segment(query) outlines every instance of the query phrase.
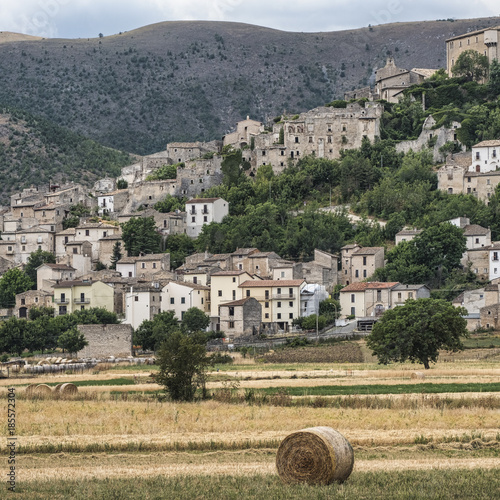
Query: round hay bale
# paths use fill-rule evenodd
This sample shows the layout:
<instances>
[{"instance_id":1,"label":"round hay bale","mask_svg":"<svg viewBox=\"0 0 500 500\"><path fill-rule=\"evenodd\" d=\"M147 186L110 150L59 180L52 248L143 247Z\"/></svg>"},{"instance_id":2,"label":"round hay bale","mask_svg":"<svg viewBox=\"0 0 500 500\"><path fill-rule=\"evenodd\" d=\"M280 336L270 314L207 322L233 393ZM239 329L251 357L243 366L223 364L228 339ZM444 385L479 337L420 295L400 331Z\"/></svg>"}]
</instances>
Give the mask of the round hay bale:
<instances>
[{"instance_id":1,"label":"round hay bale","mask_svg":"<svg viewBox=\"0 0 500 500\"><path fill-rule=\"evenodd\" d=\"M52 393L52 391L51 387L46 384L38 384L34 390L33 393L33 395L47 395Z\"/></svg>"},{"instance_id":2,"label":"round hay bale","mask_svg":"<svg viewBox=\"0 0 500 500\"><path fill-rule=\"evenodd\" d=\"M302 483L328 485L335 481L340 483L345 481L351 473L354 465L354 453L351 445L343 435L329 427L315 427L305 429L291 434L282 441L277 452L276 463L279 475L283 482L290 484Z\"/></svg>"},{"instance_id":3,"label":"round hay bale","mask_svg":"<svg viewBox=\"0 0 500 500\"><path fill-rule=\"evenodd\" d=\"M77 386L71 383L66 383L62 384L59 390L60 393L66 395L71 395L75 394L79 391L78 390Z\"/></svg>"},{"instance_id":4,"label":"round hay bale","mask_svg":"<svg viewBox=\"0 0 500 500\"><path fill-rule=\"evenodd\" d=\"M25 392L26 395L31 396L33 395L34 391L37 386L36 384L31 384L26 387Z\"/></svg>"},{"instance_id":5,"label":"round hay bale","mask_svg":"<svg viewBox=\"0 0 500 500\"><path fill-rule=\"evenodd\" d=\"M411 375L411 379L425 379L425 374L421 372L413 372Z\"/></svg>"},{"instance_id":6,"label":"round hay bale","mask_svg":"<svg viewBox=\"0 0 500 500\"><path fill-rule=\"evenodd\" d=\"M55 389L53 389L55 393L58 393L60 390L63 384L64 383L59 383L61 384L57 384L54 388Z\"/></svg>"}]
</instances>

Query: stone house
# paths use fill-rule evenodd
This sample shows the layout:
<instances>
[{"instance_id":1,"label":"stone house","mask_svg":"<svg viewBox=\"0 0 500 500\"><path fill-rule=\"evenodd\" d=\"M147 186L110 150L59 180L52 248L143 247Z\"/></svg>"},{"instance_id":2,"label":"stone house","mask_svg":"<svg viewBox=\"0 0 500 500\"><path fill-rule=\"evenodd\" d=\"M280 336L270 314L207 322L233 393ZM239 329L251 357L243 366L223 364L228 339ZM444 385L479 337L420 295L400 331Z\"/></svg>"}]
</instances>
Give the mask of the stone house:
<instances>
[{"instance_id":1,"label":"stone house","mask_svg":"<svg viewBox=\"0 0 500 500\"><path fill-rule=\"evenodd\" d=\"M219 318L219 306L224 303L234 301L243 298L242 290L239 286L244 282L252 279L252 276L243 270L237 271L226 270L214 273L211 276L210 288L211 306L210 312L212 329L216 330L220 329Z\"/></svg>"},{"instance_id":2,"label":"stone house","mask_svg":"<svg viewBox=\"0 0 500 500\"><path fill-rule=\"evenodd\" d=\"M76 280L72 281L65 281L57 283L53 285L54 295L54 302L56 305L56 315L60 315L69 314L77 310L82 310L97 307L104 308L110 312L114 312L114 291L113 287L100 281L82 280Z\"/></svg>"},{"instance_id":3,"label":"stone house","mask_svg":"<svg viewBox=\"0 0 500 500\"><path fill-rule=\"evenodd\" d=\"M491 230L475 224L467 224L463 229L466 240L467 251L488 247L491 245Z\"/></svg>"},{"instance_id":4,"label":"stone house","mask_svg":"<svg viewBox=\"0 0 500 500\"><path fill-rule=\"evenodd\" d=\"M391 300L393 305L396 306L404 305L407 300L414 300L422 298L430 298L430 289L426 285L416 284L418 285L406 284L399 284L391 289Z\"/></svg>"},{"instance_id":5,"label":"stone house","mask_svg":"<svg viewBox=\"0 0 500 500\"><path fill-rule=\"evenodd\" d=\"M210 312L210 302L211 298L210 291L210 287L192 283L171 281L162 288L162 310L166 311L170 310L175 312L175 315L180 322L184 318L184 314L189 308L196 307L208 315Z\"/></svg>"},{"instance_id":6,"label":"stone house","mask_svg":"<svg viewBox=\"0 0 500 500\"><path fill-rule=\"evenodd\" d=\"M68 206L80 204L91 206L95 205L95 201L89 197L87 189L79 184L70 183L59 188L56 186L51 186L51 190L44 193L45 204L49 205L52 204L57 205Z\"/></svg>"},{"instance_id":7,"label":"stone house","mask_svg":"<svg viewBox=\"0 0 500 500\"><path fill-rule=\"evenodd\" d=\"M39 227L31 227L33 228L20 230L14 233L3 233L0 243L0 256L16 265L26 263L31 253L39 250L54 252L55 236L53 232Z\"/></svg>"},{"instance_id":8,"label":"stone house","mask_svg":"<svg viewBox=\"0 0 500 500\"><path fill-rule=\"evenodd\" d=\"M406 228L404 228L404 229L398 232L395 236L395 244L397 245L403 241L409 241L413 240L416 236L422 232L422 230Z\"/></svg>"},{"instance_id":9,"label":"stone house","mask_svg":"<svg viewBox=\"0 0 500 500\"><path fill-rule=\"evenodd\" d=\"M133 348L132 344L133 330L130 324L108 324L104 325L78 325L78 331L83 334L89 344L76 354L79 358L90 359L102 359L107 357L124 358L133 355Z\"/></svg>"},{"instance_id":10,"label":"stone house","mask_svg":"<svg viewBox=\"0 0 500 500\"><path fill-rule=\"evenodd\" d=\"M187 230L186 234L191 237L197 238L201 232L204 225L214 222L220 223L229 212L229 203L221 198L201 198L199 199L192 199L186 202L187 222Z\"/></svg>"},{"instance_id":11,"label":"stone house","mask_svg":"<svg viewBox=\"0 0 500 500\"><path fill-rule=\"evenodd\" d=\"M98 223L85 223L76 227L75 240L79 242L86 241L92 244L92 261L96 262L100 259L99 250L99 240L108 236L122 233L121 232L121 228L117 225L109 224L100 222Z\"/></svg>"},{"instance_id":12,"label":"stone house","mask_svg":"<svg viewBox=\"0 0 500 500\"><path fill-rule=\"evenodd\" d=\"M488 248L489 254L489 280L491 281L500 278L500 242L495 242Z\"/></svg>"},{"instance_id":13,"label":"stone house","mask_svg":"<svg viewBox=\"0 0 500 500\"><path fill-rule=\"evenodd\" d=\"M260 330L262 315L262 305L254 298L250 297L235 301L225 303L220 305L219 309L220 313L220 329L225 333L226 337L233 338L246 337L258 334Z\"/></svg>"},{"instance_id":14,"label":"stone house","mask_svg":"<svg viewBox=\"0 0 500 500\"><path fill-rule=\"evenodd\" d=\"M57 232L63 230L63 220L69 213L70 205L56 205L53 203L49 204L44 204L40 206L35 206L34 211L34 216L37 222L35 225Z\"/></svg>"},{"instance_id":15,"label":"stone house","mask_svg":"<svg viewBox=\"0 0 500 500\"><path fill-rule=\"evenodd\" d=\"M103 194L97 196L98 210L99 215L108 214L112 214L116 212L121 212L125 207L127 203L129 194L128 189L120 189L122 190L117 190Z\"/></svg>"},{"instance_id":16,"label":"stone house","mask_svg":"<svg viewBox=\"0 0 500 500\"><path fill-rule=\"evenodd\" d=\"M314 249L314 260L310 262L305 262L296 268L301 277L309 283L315 283L324 286L328 292L332 292L334 288L339 282L339 274L338 270L339 260L339 256L322 250Z\"/></svg>"},{"instance_id":17,"label":"stone house","mask_svg":"<svg viewBox=\"0 0 500 500\"><path fill-rule=\"evenodd\" d=\"M92 260L93 247L91 243L87 241L71 241L66 244L66 256L59 258L59 262L64 263L75 268L77 276L81 276L88 273L92 270L92 266L93 258Z\"/></svg>"},{"instance_id":18,"label":"stone house","mask_svg":"<svg viewBox=\"0 0 500 500\"><path fill-rule=\"evenodd\" d=\"M53 307L53 294L43 290L30 290L16 295L16 301L13 315L19 318L29 318L29 310L35 307Z\"/></svg>"},{"instance_id":19,"label":"stone house","mask_svg":"<svg viewBox=\"0 0 500 500\"><path fill-rule=\"evenodd\" d=\"M170 253L161 253L159 254L148 254L135 257L124 257L117 262L116 266L116 270L121 273L122 277L142 278L149 279L156 273L160 271L170 271Z\"/></svg>"},{"instance_id":20,"label":"stone house","mask_svg":"<svg viewBox=\"0 0 500 500\"><path fill-rule=\"evenodd\" d=\"M58 282L67 281L74 281L77 276L76 269L65 264L57 263L44 263L37 268L37 289L52 293L53 291L52 286Z\"/></svg>"},{"instance_id":21,"label":"stone house","mask_svg":"<svg viewBox=\"0 0 500 500\"><path fill-rule=\"evenodd\" d=\"M340 304L343 317L352 316L357 319L371 317L377 318L383 315L386 310L394 307L392 292L391 291L400 283L396 282L356 282L348 285L340 291Z\"/></svg>"},{"instance_id":22,"label":"stone house","mask_svg":"<svg viewBox=\"0 0 500 500\"><path fill-rule=\"evenodd\" d=\"M158 287L153 287L149 285L137 285L130 288L129 292L125 294L125 318L123 322L131 325L135 330L146 320L152 320L162 309L162 290Z\"/></svg>"},{"instance_id":23,"label":"stone house","mask_svg":"<svg viewBox=\"0 0 500 500\"><path fill-rule=\"evenodd\" d=\"M256 248L237 248L230 256L229 268L233 270L243 270L251 275L255 274L252 272L253 266L252 262L249 261L249 257L254 254L258 254L261 252Z\"/></svg>"},{"instance_id":24,"label":"stone house","mask_svg":"<svg viewBox=\"0 0 500 500\"><path fill-rule=\"evenodd\" d=\"M243 282L239 287L242 292L242 298L254 297L261 304L262 308L262 322L265 327L287 331L291 328L294 319L300 318L301 312L301 293L306 284L304 280L264 280L256 279Z\"/></svg>"},{"instance_id":25,"label":"stone house","mask_svg":"<svg viewBox=\"0 0 500 500\"><path fill-rule=\"evenodd\" d=\"M113 250L116 243L120 243L121 253L125 253L125 246L120 234L119 233L107 236L98 240L98 249L99 261L106 266L109 267L112 263L111 259L113 255Z\"/></svg>"},{"instance_id":26,"label":"stone house","mask_svg":"<svg viewBox=\"0 0 500 500\"><path fill-rule=\"evenodd\" d=\"M461 53L467 50L473 50L487 57L490 64L496 59L500 61L500 50L498 45L500 26L497 26L474 31L450 38L446 40L447 60L447 74L452 77L452 69Z\"/></svg>"},{"instance_id":27,"label":"stone house","mask_svg":"<svg viewBox=\"0 0 500 500\"><path fill-rule=\"evenodd\" d=\"M182 234L186 233L186 220L187 216L186 212L178 211L167 213L160 212L152 208L130 213L123 213L118 215L117 219L121 225L124 223L135 217L139 217L143 218L152 217L154 218L157 231L162 233L165 237L171 234Z\"/></svg>"},{"instance_id":28,"label":"stone house","mask_svg":"<svg viewBox=\"0 0 500 500\"><path fill-rule=\"evenodd\" d=\"M223 138L223 146L231 145L239 150L251 145L251 139L264 131L264 127L262 123L255 120L251 120L249 116L247 116L246 120L239 121L236 126L236 131L226 134Z\"/></svg>"},{"instance_id":29,"label":"stone house","mask_svg":"<svg viewBox=\"0 0 500 500\"><path fill-rule=\"evenodd\" d=\"M455 307L464 307L467 311L468 315L464 318L467 320L467 328L469 331L473 331L477 329L481 326L480 315L480 311L486 304L486 295L485 288L482 288L474 290L466 290L452 301Z\"/></svg>"},{"instance_id":30,"label":"stone house","mask_svg":"<svg viewBox=\"0 0 500 500\"><path fill-rule=\"evenodd\" d=\"M55 252L56 258L64 257L67 253L66 249L66 245L70 242L74 242L76 238L76 228L69 228L62 231L57 232L55 235Z\"/></svg>"},{"instance_id":31,"label":"stone house","mask_svg":"<svg viewBox=\"0 0 500 500\"><path fill-rule=\"evenodd\" d=\"M342 273L342 284L347 285L365 280L373 275L376 269L384 266L384 247L362 247L356 244L346 245L341 249Z\"/></svg>"}]
</instances>

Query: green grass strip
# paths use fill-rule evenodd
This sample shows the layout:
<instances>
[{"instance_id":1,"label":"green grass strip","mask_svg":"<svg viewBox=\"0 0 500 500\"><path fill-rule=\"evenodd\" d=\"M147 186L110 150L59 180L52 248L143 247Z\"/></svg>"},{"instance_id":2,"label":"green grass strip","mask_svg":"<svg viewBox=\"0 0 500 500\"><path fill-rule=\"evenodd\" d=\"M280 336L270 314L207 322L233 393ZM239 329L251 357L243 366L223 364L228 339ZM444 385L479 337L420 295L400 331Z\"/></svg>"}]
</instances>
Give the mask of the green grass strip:
<instances>
[{"instance_id":1,"label":"green grass strip","mask_svg":"<svg viewBox=\"0 0 500 500\"><path fill-rule=\"evenodd\" d=\"M325 396L348 395L368 395L391 394L425 394L481 392L496 392L500 391L500 382L496 383L471 383L457 384L435 383L428 383L389 385L380 384L372 385L339 386L335 385L310 387L275 387L271 388L255 389L256 392L260 392L271 395L285 391L292 396Z\"/></svg>"}]
</instances>

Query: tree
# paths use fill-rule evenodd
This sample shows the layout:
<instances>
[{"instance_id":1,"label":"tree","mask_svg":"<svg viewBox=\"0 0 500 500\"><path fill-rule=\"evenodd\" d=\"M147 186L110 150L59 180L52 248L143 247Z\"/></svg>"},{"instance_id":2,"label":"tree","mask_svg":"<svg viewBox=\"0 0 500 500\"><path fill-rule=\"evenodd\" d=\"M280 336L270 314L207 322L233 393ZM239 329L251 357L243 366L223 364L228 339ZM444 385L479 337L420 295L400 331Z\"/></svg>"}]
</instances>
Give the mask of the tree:
<instances>
[{"instance_id":1,"label":"tree","mask_svg":"<svg viewBox=\"0 0 500 500\"><path fill-rule=\"evenodd\" d=\"M182 326L189 332L194 332L206 330L210 323L210 319L208 315L196 307L190 307L184 314L182 322Z\"/></svg>"},{"instance_id":2,"label":"tree","mask_svg":"<svg viewBox=\"0 0 500 500\"><path fill-rule=\"evenodd\" d=\"M382 365L392 362L404 362L408 360L413 363L418 362L423 364L425 369L429 369L429 363L437 361L440 348L455 352L464 349L459 337L467 336L467 321L462 317L468 313L464 308L457 308L442 299L418 299L416 300L409 300L402 306L386 311L381 319L374 325L372 333L367 337L367 344Z\"/></svg>"},{"instance_id":3,"label":"tree","mask_svg":"<svg viewBox=\"0 0 500 500\"><path fill-rule=\"evenodd\" d=\"M494 59L490 65L488 85L490 89L494 96L498 96L500 93L500 64L498 60Z\"/></svg>"},{"instance_id":4,"label":"tree","mask_svg":"<svg viewBox=\"0 0 500 500\"><path fill-rule=\"evenodd\" d=\"M142 253L146 254L159 253L161 249L161 235L156 231L156 227L154 217L149 217L139 218L135 217L122 224L122 238L128 256L138 256Z\"/></svg>"},{"instance_id":5,"label":"tree","mask_svg":"<svg viewBox=\"0 0 500 500\"><path fill-rule=\"evenodd\" d=\"M221 170L223 174L223 184L229 187L237 186L244 176L242 169L240 167L242 163L242 153L241 149L236 149L231 145L225 145L222 151L222 155L223 159L221 165Z\"/></svg>"},{"instance_id":6,"label":"tree","mask_svg":"<svg viewBox=\"0 0 500 500\"><path fill-rule=\"evenodd\" d=\"M116 270L116 264L122 257L121 246L121 242L117 241L113 246L112 255L110 259L111 263L110 265L110 269Z\"/></svg>"},{"instance_id":7,"label":"tree","mask_svg":"<svg viewBox=\"0 0 500 500\"><path fill-rule=\"evenodd\" d=\"M25 274L29 277L34 284L32 289L36 289L37 279L37 268L45 263L55 263L56 261L55 256L52 252L44 251L40 249L38 251L32 252L28 258L27 263L24 270Z\"/></svg>"},{"instance_id":8,"label":"tree","mask_svg":"<svg viewBox=\"0 0 500 500\"><path fill-rule=\"evenodd\" d=\"M25 342L25 330L27 322L26 320L22 320L15 317L11 317L1 323L0 332L0 352L6 352L12 354L19 355L19 357L26 347Z\"/></svg>"},{"instance_id":9,"label":"tree","mask_svg":"<svg viewBox=\"0 0 500 500\"><path fill-rule=\"evenodd\" d=\"M58 346L72 354L75 354L84 348L88 343L84 336L84 334L79 332L76 326L75 326L61 334L58 339Z\"/></svg>"},{"instance_id":10,"label":"tree","mask_svg":"<svg viewBox=\"0 0 500 500\"><path fill-rule=\"evenodd\" d=\"M124 179L118 179L117 184L117 189L119 190L128 188L128 182Z\"/></svg>"},{"instance_id":11,"label":"tree","mask_svg":"<svg viewBox=\"0 0 500 500\"><path fill-rule=\"evenodd\" d=\"M163 385L172 400L177 401L192 401L195 396L196 390L201 387L204 395L205 389L206 370L210 362L205 345L206 336L201 333L189 335L177 330L172 332L162 344L157 359L160 368L156 379L159 384Z\"/></svg>"},{"instance_id":12,"label":"tree","mask_svg":"<svg viewBox=\"0 0 500 500\"><path fill-rule=\"evenodd\" d=\"M30 290L33 285L32 280L22 271L16 268L11 268L0 278L0 307L6 308L15 307L15 298L16 294L22 293L28 290Z\"/></svg>"},{"instance_id":13,"label":"tree","mask_svg":"<svg viewBox=\"0 0 500 500\"><path fill-rule=\"evenodd\" d=\"M462 76L471 81L479 81L487 78L489 65L488 57L474 50L466 50L460 54L452 68L452 75L458 77Z\"/></svg>"},{"instance_id":14,"label":"tree","mask_svg":"<svg viewBox=\"0 0 500 500\"><path fill-rule=\"evenodd\" d=\"M154 316L153 320L144 320L134 333L134 345L141 345L143 350L156 350L160 348L161 343L165 341L171 333L179 328L179 323L173 311L164 311Z\"/></svg>"}]
</instances>

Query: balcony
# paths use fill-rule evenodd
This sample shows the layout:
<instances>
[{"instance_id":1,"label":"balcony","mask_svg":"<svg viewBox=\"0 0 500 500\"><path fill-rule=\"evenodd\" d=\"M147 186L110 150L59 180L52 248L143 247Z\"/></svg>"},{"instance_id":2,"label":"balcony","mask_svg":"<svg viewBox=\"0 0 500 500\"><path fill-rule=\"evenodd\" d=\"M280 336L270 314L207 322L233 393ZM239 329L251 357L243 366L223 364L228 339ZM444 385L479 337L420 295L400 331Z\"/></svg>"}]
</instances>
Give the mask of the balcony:
<instances>
[{"instance_id":1,"label":"balcony","mask_svg":"<svg viewBox=\"0 0 500 500\"><path fill-rule=\"evenodd\" d=\"M69 304L69 302L70 302L68 298L55 298L54 301L57 304Z\"/></svg>"},{"instance_id":2,"label":"balcony","mask_svg":"<svg viewBox=\"0 0 500 500\"><path fill-rule=\"evenodd\" d=\"M296 298L295 294L291 293L293 294L286 293L288 294L273 294L273 299L283 299L292 300L296 299Z\"/></svg>"},{"instance_id":3,"label":"balcony","mask_svg":"<svg viewBox=\"0 0 500 500\"><path fill-rule=\"evenodd\" d=\"M90 304L90 299L86 298L75 298L74 301L75 304Z\"/></svg>"}]
</instances>

